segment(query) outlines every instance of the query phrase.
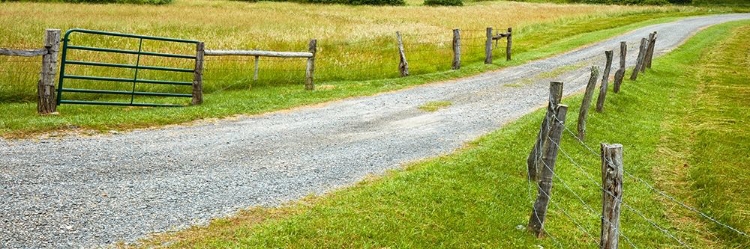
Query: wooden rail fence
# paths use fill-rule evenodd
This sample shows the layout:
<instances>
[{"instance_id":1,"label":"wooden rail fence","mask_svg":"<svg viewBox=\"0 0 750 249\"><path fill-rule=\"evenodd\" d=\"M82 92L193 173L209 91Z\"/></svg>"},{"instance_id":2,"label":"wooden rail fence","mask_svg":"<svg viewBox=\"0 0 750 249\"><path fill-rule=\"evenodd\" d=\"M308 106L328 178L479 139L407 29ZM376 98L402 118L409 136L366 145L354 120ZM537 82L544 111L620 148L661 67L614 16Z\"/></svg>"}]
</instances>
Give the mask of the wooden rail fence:
<instances>
[{"instance_id":1,"label":"wooden rail fence","mask_svg":"<svg viewBox=\"0 0 750 249\"><path fill-rule=\"evenodd\" d=\"M253 74L253 80L258 81L260 57L302 58L307 59L305 74L305 90L314 90L315 61L317 52L317 40L313 39L308 46L308 51L302 52L269 51L255 50L207 50L203 41L196 46L196 61L192 91L193 97L191 104L196 105L203 103L203 73L206 61L205 56L250 56L255 57ZM56 113L56 101L55 77L57 73L58 53L60 51L61 33L60 29L47 29L45 35L44 48L22 50L16 49L0 48L0 56L19 56L30 57L39 56L43 57L38 88L38 113L43 114ZM500 40L505 39L507 43L505 51L507 61L511 60L512 42L512 28L507 28L507 32L499 33L493 33L493 28L489 26L486 30L485 55L484 64L493 64L493 51L497 46ZM398 69L401 76L409 76L409 67L401 33L396 31L399 55L399 62ZM461 68L461 29L453 29L453 55L452 68L456 70Z\"/></svg>"},{"instance_id":2,"label":"wooden rail fence","mask_svg":"<svg viewBox=\"0 0 750 249\"><path fill-rule=\"evenodd\" d=\"M5 56L16 56L29 57L42 56L42 63L40 73L40 78L37 85L37 93L38 97L37 106L37 113L44 115L56 113L56 98L54 82L57 68L57 60L60 44L61 30L57 29L47 29L45 32L44 47L39 49L23 50L0 48L0 55Z\"/></svg>"},{"instance_id":3,"label":"wooden rail fence","mask_svg":"<svg viewBox=\"0 0 750 249\"><path fill-rule=\"evenodd\" d=\"M312 39L308 46L308 52L290 52L272 51L250 50L205 50L205 56L255 56L254 73L253 79L257 81L259 73L259 61L260 57L296 58L303 58L307 59L305 82L305 90L314 90L314 79L315 59L317 48L317 39Z\"/></svg>"}]
</instances>

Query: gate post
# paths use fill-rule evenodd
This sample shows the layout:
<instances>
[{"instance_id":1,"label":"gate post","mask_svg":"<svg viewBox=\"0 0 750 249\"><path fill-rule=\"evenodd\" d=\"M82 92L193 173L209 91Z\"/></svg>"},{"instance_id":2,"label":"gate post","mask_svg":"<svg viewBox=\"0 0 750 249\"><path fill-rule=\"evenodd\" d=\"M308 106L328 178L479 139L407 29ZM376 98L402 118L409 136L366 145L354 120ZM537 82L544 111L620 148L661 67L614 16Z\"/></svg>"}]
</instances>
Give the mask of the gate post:
<instances>
[{"instance_id":1,"label":"gate post","mask_svg":"<svg viewBox=\"0 0 750 249\"><path fill-rule=\"evenodd\" d=\"M196 57L194 73L194 78L192 86L193 87L192 96L192 105L198 105L202 104L203 100L203 91L202 93L203 88L202 83L204 63L204 57L205 51L204 42L200 42L196 44Z\"/></svg>"},{"instance_id":2,"label":"gate post","mask_svg":"<svg viewBox=\"0 0 750 249\"><path fill-rule=\"evenodd\" d=\"M40 75L40 79L38 83L38 95L37 110L39 114L44 115L54 113L56 112L56 96L54 82L56 71L57 58L58 54L61 35L61 29L47 29L45 34L44 47L47 51L43 56L42 61L42 65Z\"/></svg>"}]
</instances>

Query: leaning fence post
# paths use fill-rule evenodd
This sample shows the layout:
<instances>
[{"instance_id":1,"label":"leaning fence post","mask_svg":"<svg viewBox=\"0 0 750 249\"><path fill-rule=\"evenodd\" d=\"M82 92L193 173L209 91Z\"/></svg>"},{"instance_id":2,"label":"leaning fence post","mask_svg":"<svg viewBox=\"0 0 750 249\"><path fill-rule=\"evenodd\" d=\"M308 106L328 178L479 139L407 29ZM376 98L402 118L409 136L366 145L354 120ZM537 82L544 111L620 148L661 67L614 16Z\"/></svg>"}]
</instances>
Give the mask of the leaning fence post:
<instances>
[{"instance_id":1,"label":"leaning fence post","mask_svg":"<svg viewBox=\"0 0 750 249\"><path fill-rule=\"evenodd\" d=\"M458 29L454 29L453 32L453 52L454 52L453 56L452 69L455 70L460 69L461 64L460 57L461 53L460 36L460 30Z\"/></svg>"},{"instance_id":2,"label":"leaning fence post","mask_svg":"<svg viewBox=\"0 0 750 249\"><path fill-rule=\"evenodd\" d=\"M657 32L655 30L649 37L649 44L646 55L645 64L646 68L651 68L652 61L655 48L655 44L657 36Z\"/></svg>"},{"instance_id":3,"label":"leaning fence post","mask_svg":"<svg viewBox=\"0 0 750 249\"><path fill-rule=\"evenodd\" d=\"M613 89L615 93L618 93L620 89L620 86L624 77L624 76L626 65L627 46L626 42L622 41L620 44L620 66L618 70L616 71L614 79L614 89Z\"/></svg>"},{"instance_id":4,"label":"leaning fence post","mask_svg":"<svg viewBox=\"0 0 750 249\"><path fill-rule=\"evenodd\" d=\"M56 97L54 81L57 68L56 66L61 34L61 29L47 29L45 33L44 48L47 50L42 59L42 64L40 74L40 79L37 86L38 96L37 110L39 114L45 115L56 112Z\"/></svg>"},{"instance_id":5,"label":"leaning fence post","mask_svg":"<svg viewBox=\"0 0 750 249\"><path fill-rule=\"evenodd\" d=\"M399 66L399 70L400 74L402 77L407 76L409 75L408 66L408 62L406 58L402 39L400 32L397 31L396 33L398 45L400 59Z\"/></svg>"},{"instance_id":6,"label":"leaning fence post","mask_svg":"<svg viewBox=\"0 0 750 249\"><path fill-rule=\"evenodd\" d=\"M623 161L622 159L623 149L621 144L612 144L612 145L601 143L601 149L602 171L602 184L603 188L601 234L600 249L614 249L618 248L618 244L620 217L620 206L622 201L623 179Z\"/></svg>"},{"instance_id":7,"label":"leaning fence post","mask_svg":"<svg viewBox=\"0 0 750 249\"><path fill-rule=\"evenodd\" d=\"M198 105L202 104L203 100L203 74L204 62L205 46L204 42L198 42L196 45L196 57L194 73L194 77L192 87L193 87L192 96L192 105Z\"/></svg>"},{"instance_id":8,"label":"leaning fence post","mask_svg":"<svg viewBox=\"0 0 750 249\"><path fill-rule=\"evenodd\" d=\"M542 150L549 136L551 120L554 119L555 113L555 107L561 102L563 90L563 82L551 82L550 85L547 110L545 117L542 122L541 127L534 145L527 159L528 177L531 180L538 180L538 178L542 157Z\"/></svg>"},{"instance_id":9,"label":"leaning fence post","mask_svg":"<svg viewBox=\"0 0 750 249\"><path fill-rule=\"evenodd\" d=\"M492 52L492 39L493 41L492 27L487 27L486 32L485 54L485 64L492 64L493 59Z\"/></svg>"},{"instance_id":10,"label":"leaning fence post","mask_svg":"<svg viewBox=\"0 0 750 249\"><path fill-rule=\"evenodd\" d=\"M640 71L642 66L643 66L643 61L645 56L646 38L642 38L640 45L639 52L636 63L636 65L631 75L630 80L636 80L639 72Z\"/></svg>"},{"instance_id":11,"label":"leaning fence post","mask_svg":"<svg viewBox=\"0 0 750 249\"><path fill-rule=\"evenodd\" d=\"M596 83L598 79L599 70L598 67L591 67L591 74L586 88L584 97L580 108L578 120L577 127L578 134L577 135L579 139L584 140L585 134L586 119L591 103L593 97L593 93L595 89Z\"/></svg>"},{"instance_id":12,"label":"leaning fence post","mask_svg":"<svg viewBox=\"0 0 750 249\"><path fill-rule=\"evenodd\" d=\"M509 61L511 60L512 42L512 27L509 27L507 30L507 37L506 56L506 60Z\"/></svg>"},{"instance_id":13,"label":"leaning fence post","mask_svg":"<svg viewBox=\"0 0 750 249\"><path fill-rule=\"evenodd\" d=\"M310 40L308 48L309 48L309 52L312 53L312 56L308 58L307 63L306 71L305 90L314 90L314 82L313 80L314 76L315 60L317 48L317 40L315 39L311 39L313 40Z\"/></svg>"},{"instance_id":14,"label":"leaning fence post","mask_svg":"<svg viewBox=\"0 0 750 249\"><path fill-rule=\"evenodd\" d=\"M558 105L556 109L556 117L553 119L550 132L550 143L545 143L543 159L544 166L542 170L541 180L538 183L538 195L533 207L533 210L529 221L528 228L539 238L543 235L544 225L548 205L551 198L552 181L553 179L556 160L566 117L567 109L567 105Z\"/></svg>"},{"instance_id":15,"label":"leaning fence post","mask_svg":"<svg viewBox=\"0 0 750 249\"><path fill-rule=\"evenodd\" d=\"M604 107L605 100L608 88L608 81L612 63L613 57L613 52L613 50L605 51L606 60L606 64L602 79L602 82L600 86L600 92L597 99L597 103L596 108L597 112L602 112Z\"/></svg>"}]
</instances>

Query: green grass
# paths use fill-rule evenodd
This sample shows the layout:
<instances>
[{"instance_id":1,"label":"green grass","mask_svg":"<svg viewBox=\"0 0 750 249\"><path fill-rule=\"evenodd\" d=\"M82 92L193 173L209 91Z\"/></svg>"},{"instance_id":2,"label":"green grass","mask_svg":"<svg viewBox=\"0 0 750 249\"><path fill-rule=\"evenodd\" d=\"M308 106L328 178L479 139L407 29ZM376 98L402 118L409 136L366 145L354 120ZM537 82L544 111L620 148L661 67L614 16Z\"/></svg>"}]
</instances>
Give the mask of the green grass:
<instances>
[{"instance_id":1,"label":"green grass","mask_svg":"<svg viewBox=\"0 0 750 249\"><path fill-rule=\"evenodd\" d=\"M680 245L665 233L653 227L653 222L694 248L748 247L750 240L736 237L729 231L719 229L694 214L682 211L675 204L664 199L640 181L647 182L748 233L747 191L727 180L724 174L740 177L737 182L747 182L747 133L748 107L744 105L747 95L748 33L750 21L718 25L702 31L678 49L654 61L654 67L636 81L624 81L620 93L608 96L605 113L590 113L585 147L568 133L564 133L546 229L550 236L538 240L523 228L529 219L533 192L525 176L525 158L535 138L543 112L537 111L471 143L453 154L418 162L324 196L307 198L280 208L255 208L231 218L219 219L206 227L196 227L176 233L160 235L144 244L183 247L309 248L313 247L354 248L528 248L540 245L546 248L562 246L571 248L596 247L599 228L598 207L602 192L598 186L600 161L597 150L600 142L624 144L625 171L638 178L626 177L624 184L624 201L628 206L622 210L621 231L640 248L676 248ZM579 109L581 100L581 95L563 99L572 114ZM683 169L682 159L690 160L690 175L684 178L670 169ZM632 210L637 210L651 221L646 221ZM575 122L570 121L565 125L574 130ZM622 238L619 244L624 248L630 248ZM735 110L729 114L722 112L723 108ZM592 213L580 200L593 207ZM693 156L681 158L681 151ZM728 144L737 148L724 149Z\"/></svg>"},{"instance_id":2,"label":"green grass","mask_svg":"<svg viewBox=\"0 0 750 249\"><path fill-rule=\"evenodd\" d=\"M750 204L747 200L750 193L745 184L750 183L750 172L747 168L750 164L750 143L750 108L747 104L750 97L750 71L746 70L750 62L750 46L744 44L750 37L750 27L746 26L737 30L735 35L729 40L716 45L718 52L706 58L705 63L696 74L701 83L696 91L696 97L692 99L690 109L685 110L684 117L685 126L675 126L675 129L684 129L685 136L681 136L679 141L685 144L690 155L687 165L689 169L688 178L692 184L696 204L713 216L745 232L750 231ZM750 247L750 241L738 239L735 234L725 229L720 229L722 238L732 240L746 247Z\"/></svg>"},{"instance_id":3,"label":"green grass","mask_svg":"<svg viewBox=\"0 0 750 249\"><path fill-rule=\"evenodd\" d=\"M123 130L168 124L181 123L204 118L220 118L240 114L255 114L349 97L368 95L441 80L453 79L526 62L560 53L593 42L617 35L623 32L651 24L673 20L680 17L705 13L695 9L647 9L556 19L551 22L540 22L521 25L514 29L514 60L509 62L502 60L503 48L496 49L495 64L483 65L483 30L467 29L462 33L467 47L464 51L462 70L450 71L450 49L446 42L425 43L405 34L404 38L412 76L397 79L397 57L390 58L388 48L394 46L388 37L383 36L374 40L330 42L321 39L316 69L316 81L318 85L332 86L311 92L304 92L302 85L304 60L289 61L285 60L261 59L260 81L250 81L252 70L238 71L252 68L253 60L223 60L214 58L207 62L204 105L177 109L149 108L133 108L63 105L59 107L61 115L41 117L34 113L35 86L30 85L0 85L0 97L6 101L0 105L0 112L7 114L0 117L0 135L7 137L20 137L53 131L75 129L87 131ZM339 61L337 56L329 57L327 53L338 47L346 53L372 55L355 57L342 66L335 66ZM188 76L156 75L164 80L190 80ZM103 42L132 48L137 45L114 39ZM110 57L111 62L122 63L133 58ZM126 77L132 72L113 72L107 76ZM409 50L408 43L414 41L417 49L421 46L425 50ZM84 68L74 69L83 74L91 71ZM173 48L184 53L190 48ZM30 61L30 67L34 67L36 61ZM450 35L439 35L448 40ZM111 84L107 88L114 89L115 85ZM373 48L384 48L367 52Z\"/></svg>"}]
</instances>

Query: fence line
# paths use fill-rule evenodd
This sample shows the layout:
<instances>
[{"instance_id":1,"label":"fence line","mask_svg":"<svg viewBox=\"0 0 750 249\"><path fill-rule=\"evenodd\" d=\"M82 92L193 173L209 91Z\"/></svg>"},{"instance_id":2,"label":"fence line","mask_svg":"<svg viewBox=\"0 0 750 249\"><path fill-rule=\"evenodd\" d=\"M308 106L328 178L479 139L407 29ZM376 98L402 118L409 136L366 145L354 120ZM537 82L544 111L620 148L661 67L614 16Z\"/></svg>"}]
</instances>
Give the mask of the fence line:
<instances>
[{"instance_id":1,"label":"fence line","mask_svg":"<svg viewBox=\"0 0 750 249\"><path fill-rule=\"evenodd\" d=\"M622 159L609 158L604 156L604 143L600 154L583 141L585 131L579 127L577 134L564 125L565 116L559 117L552 106L561 106L555 97L560 89L550 87L550 97L546 115L533 150L529 156L527 170L528 174L527 181L529 199L532 199L531 188L532 180L538 181L539 185L538 197L543 196L552 203L558 213L562 212L566 216L574 223L576 227L591 238L593 237L584 226L564 209L552 201L551 194L551 188L546 188L543 183L549 175L563 185L564 189L571 193L574 199L578 200L588 213L597 213L558 173L554 172L554 165L557 154L552 155L545 152L550 148L561 152L574 167L574 172L579 171L603 193L603 205L608 198L616 205L610 210L606 204L603 208L602 215L597 216L601 219L602 230L600 248L617 248L617 237L622 237L633 249L638 247L619 229L619 205L624 206L627 211L643 219L646 223L682 247L691 248L687 243L651 218L647 217L644 212L626 202L620 197L623 177L634 180L642 188L655 193L669 201L714 223L745 237L750 238L745 232L723 223L703 212L658 189L647 181L627 171L623 170L621 164L615 164ZM601 159L603 174L601 184L594 180L593 176L563 148L557 135L550 135L558 125L569 134L587 151ZM653 58L654 44L656 40L656 32L650 34L648 39L643 38L640 50L634 70L633 78L637 77L638 72L645 72ZM597 109L602 112L604 99L607 90L608 72L613 59L613 51L606 51L607 61L598 102ZM616 185L619 189L609 190L610 186L604 186L605 182L609 184L611 180L605 181L605 166L610 167L607 165L620 165L620 171ZM580 111L584 121L591 95L597 72L596 68L592 66L592 73L590 81L587 87L587 93ZM615 75L615 89L619 92L621 78L624 72L626 49L625 42L621 42L620 61L620 66ZM539 199L537 199L528 228L539 235L537 228L543 228L545 216L535 216ZM606 210L615 211L614 218L611 222L604 216ZM540 164L543 168L543 178L535 177L538 173L538 167L531 167L535 164ZM539 151L542 146L545 150L544 160L539 160ZM534 218L541 221L541 225L531 226ZM613 241L604 241L612 236L609 232L614 232L615 236ZM610 228L605 229L605 225Z\"/></svg>"}]
</instances>

